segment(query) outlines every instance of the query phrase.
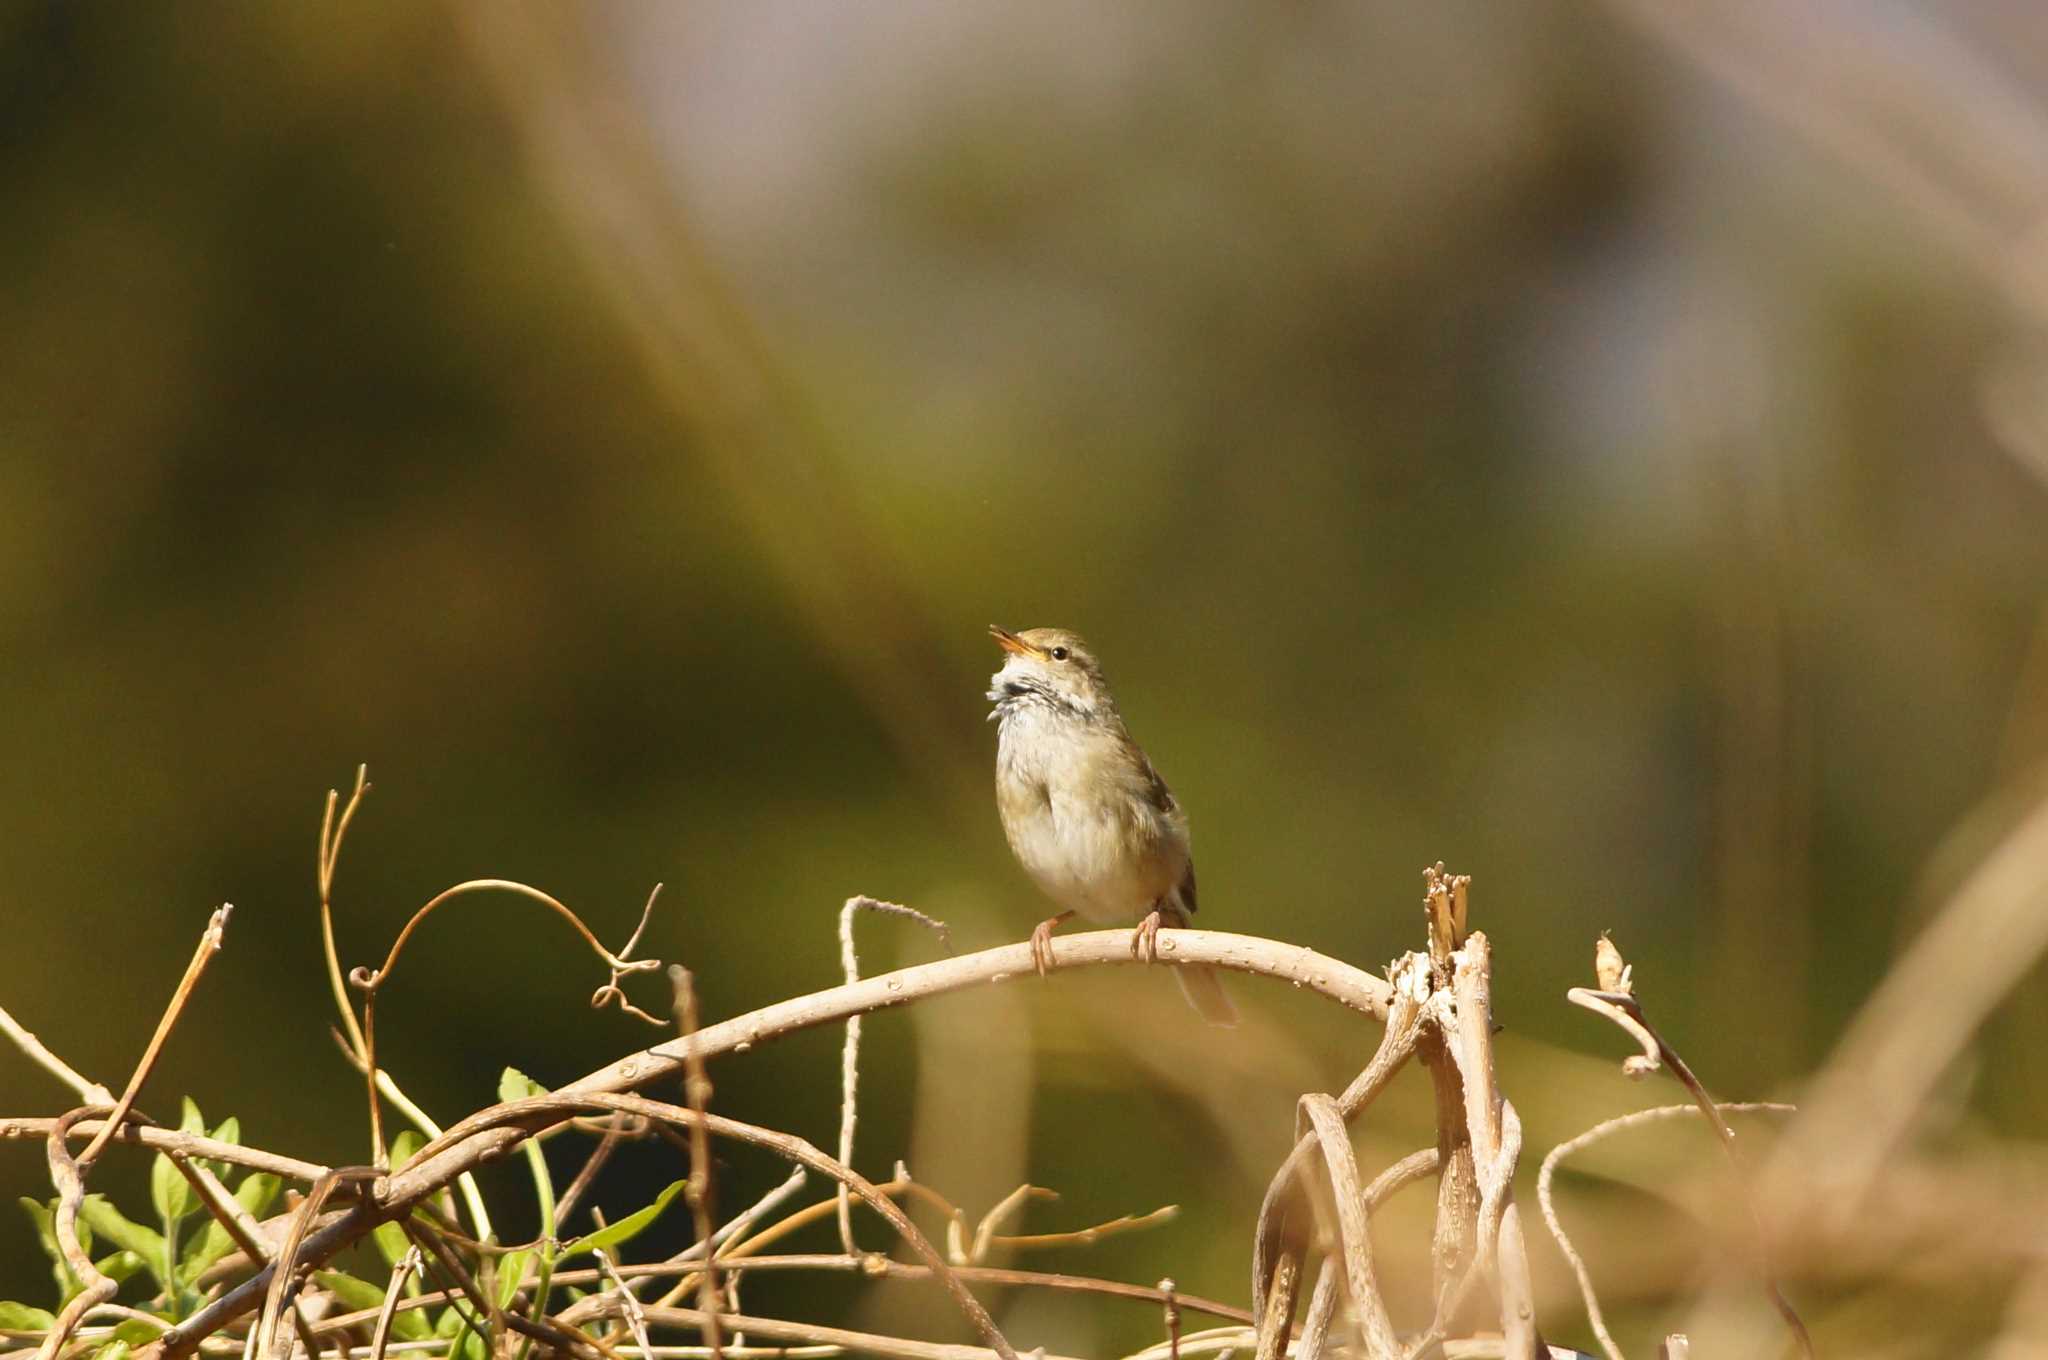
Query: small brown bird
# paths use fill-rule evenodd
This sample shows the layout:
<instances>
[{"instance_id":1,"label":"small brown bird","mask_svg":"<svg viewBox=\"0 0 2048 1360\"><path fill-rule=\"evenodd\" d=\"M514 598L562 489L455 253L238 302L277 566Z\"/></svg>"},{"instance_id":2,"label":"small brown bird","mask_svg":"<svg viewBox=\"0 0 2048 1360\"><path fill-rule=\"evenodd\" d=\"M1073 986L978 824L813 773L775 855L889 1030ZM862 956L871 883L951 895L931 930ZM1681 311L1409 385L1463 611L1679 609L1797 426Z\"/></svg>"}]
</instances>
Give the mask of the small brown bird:
<instances>
[{"instance_id":1,"label":"small brown bird","mask_svg":"<svg viewBox=\"0 0 2048 1360\"><path fill-rule=\"evenodd\" d=\"M997 804L1010 848L1041 889L1064 909L1032 931L1033 955L1042 976L1049 966L1051 930L1077 914L1104 924L1137 923L1131 953L1151 963L1161 923L1184 927L1198 904L1186 814L1124 723L1097 661L1080 637L1063 629L1037 628L1014 634L992 625L989 633L1007 655L986 696L996 704L989 718L1000 723L996 773ZM1211 1023L1234 1026L1237 1014L1212 969L1181 966L1173 970L1191 1004Z\"/></svg>"}]
</instances>

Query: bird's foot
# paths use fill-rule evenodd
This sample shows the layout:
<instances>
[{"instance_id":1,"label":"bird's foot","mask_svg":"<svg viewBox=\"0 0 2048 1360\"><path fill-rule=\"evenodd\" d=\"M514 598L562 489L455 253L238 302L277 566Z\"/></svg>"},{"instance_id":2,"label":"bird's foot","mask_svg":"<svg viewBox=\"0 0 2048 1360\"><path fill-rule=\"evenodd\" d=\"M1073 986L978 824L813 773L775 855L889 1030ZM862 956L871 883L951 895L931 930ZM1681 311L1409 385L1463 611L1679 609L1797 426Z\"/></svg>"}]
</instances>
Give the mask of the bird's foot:
<instances>
[{"instance_id":1,"label":"bird's foot","mask_svg":"<svg viewBox=\"0 0 2048 1360\"><path fill-rule=\"evenodd\" d=\"M1046 977L1052 967L1051 936L1054 929L1075 915L1072 911L1066 911L1040 922L1031 932L1030 941L1034 965L1041 978Z\"/></svg>"},{"instance_id":2,"label":"bird's foot","mask_svg":"<svg viewBox=\"0 0 2048 1360\"><path fill-rule=\"evenodd\" d=\"M1157 909L1147 915L1134 932L1130 951L1134 959L1149 964L1157 960L1157 936L1162 924L1162 913Z\"/></svg>"}]
</instances>

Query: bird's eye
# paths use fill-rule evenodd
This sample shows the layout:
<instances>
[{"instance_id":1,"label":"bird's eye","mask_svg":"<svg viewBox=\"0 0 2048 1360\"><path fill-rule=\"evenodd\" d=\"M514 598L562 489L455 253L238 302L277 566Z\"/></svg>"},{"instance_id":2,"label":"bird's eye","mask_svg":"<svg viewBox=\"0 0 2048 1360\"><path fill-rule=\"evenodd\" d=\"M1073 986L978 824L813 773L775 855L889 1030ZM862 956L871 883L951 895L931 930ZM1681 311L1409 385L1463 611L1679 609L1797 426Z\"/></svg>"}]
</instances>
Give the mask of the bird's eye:
<instances>
[{"instance_id":1,"label":"bird's eye","mask_svg":"<svg viewBox=\"0 0 2048 1360\"><path fill-rule=\"evenodd\" d=\"M1050 656L1056 661L1064 661L1068 659L1069 655L1068 649L1063 646L1056 646L1050 649Z\"/></svg>"}]
</instances>

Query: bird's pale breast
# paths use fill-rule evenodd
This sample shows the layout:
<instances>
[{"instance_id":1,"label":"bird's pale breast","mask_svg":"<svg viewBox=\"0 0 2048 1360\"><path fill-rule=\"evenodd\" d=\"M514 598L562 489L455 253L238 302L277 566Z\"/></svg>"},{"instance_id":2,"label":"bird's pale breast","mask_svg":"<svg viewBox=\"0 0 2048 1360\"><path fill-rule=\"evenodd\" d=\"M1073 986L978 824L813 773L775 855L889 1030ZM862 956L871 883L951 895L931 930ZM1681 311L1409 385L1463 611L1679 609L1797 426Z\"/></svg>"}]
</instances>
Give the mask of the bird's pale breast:
<instances>
[{"instance_id":1,"label":"bird's pale breast","mask_svg":"<svg viewBox=\"0 0 2048 1360\"><path fill-rule=\"evenodd\" d=\"M1062 907L1104 924L1136 921L1175 892L1186 874L1190 854L1184 818L1170 802L1163 808L1153 794L1149 770L1118 732L1051 712L1023 711L1009 716L1002 725L997 764L997 791L1000 814L1012 851L1044 892Z\"/></svg>"}]
</instances>

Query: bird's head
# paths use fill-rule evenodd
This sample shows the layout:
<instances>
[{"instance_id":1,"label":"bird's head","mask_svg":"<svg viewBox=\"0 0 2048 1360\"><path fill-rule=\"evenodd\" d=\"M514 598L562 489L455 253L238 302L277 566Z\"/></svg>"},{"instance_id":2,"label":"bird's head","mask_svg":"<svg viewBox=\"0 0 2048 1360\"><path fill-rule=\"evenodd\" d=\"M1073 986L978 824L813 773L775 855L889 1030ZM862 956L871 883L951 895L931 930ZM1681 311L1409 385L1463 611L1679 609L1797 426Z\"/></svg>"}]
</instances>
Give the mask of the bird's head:
<instances>
[{"instance_id":1,"label":"bird's head","mask_svg":"<svg viewBox=\"0 0 2048 1360\"><path fill-rule=\"evenodd\" d=\"M1015 634L991 624L989 634L1006 654L1003 666L993 676L987 697L996 703L992 718L1023 704L1040 703L1073 716L1090 717L1114 713L1114 704L1097 660L1084 641L1073 632L1055 628L1033 628Z\"/></svg>"}]
</instances>

